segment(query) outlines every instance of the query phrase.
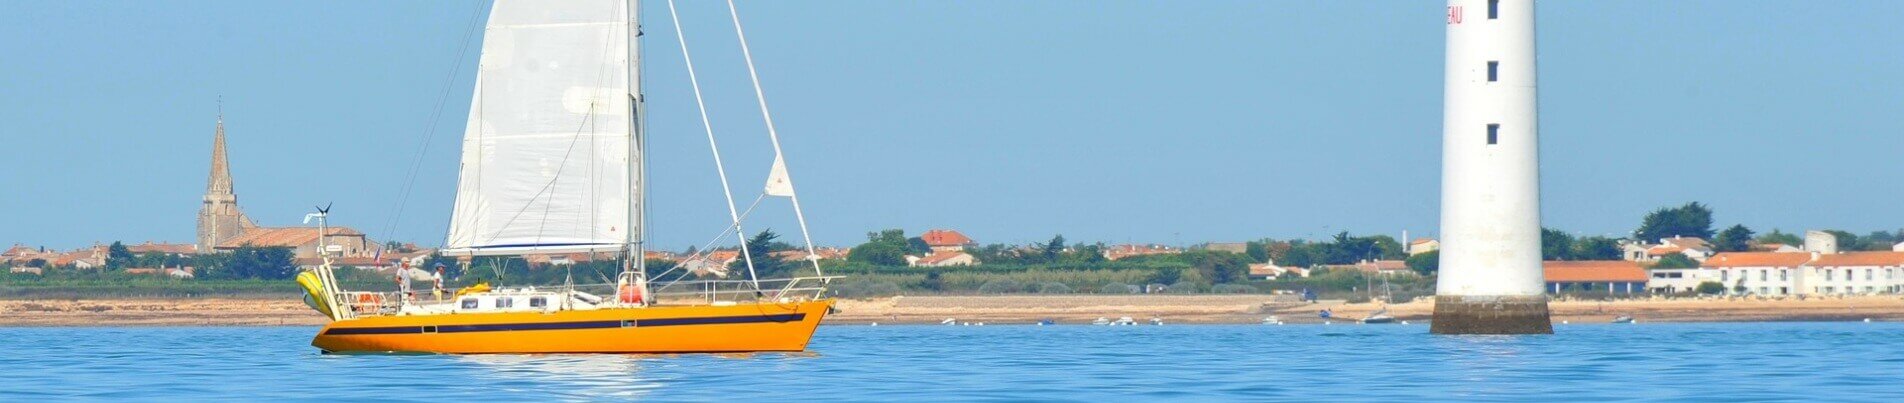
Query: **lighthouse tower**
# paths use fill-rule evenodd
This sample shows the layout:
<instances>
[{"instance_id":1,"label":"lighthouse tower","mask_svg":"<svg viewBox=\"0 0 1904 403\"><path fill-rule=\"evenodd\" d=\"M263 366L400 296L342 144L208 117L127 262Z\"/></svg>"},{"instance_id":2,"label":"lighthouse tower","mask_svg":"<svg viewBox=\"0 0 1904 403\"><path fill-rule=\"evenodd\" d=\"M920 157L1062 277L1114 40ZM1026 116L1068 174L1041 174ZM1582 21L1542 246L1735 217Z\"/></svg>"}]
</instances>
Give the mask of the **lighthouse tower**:
<instances>
[{"instance_id":1,"label":"lighthouse tower","mask_svg":"<svg viewBox=\"0 0 1904 403\"><path fill-rule=\"evenodd\" d=\"M1443 166L1440 268L1431 332L1437 334L1552 334L1541 266L1534 12L1534 0L1450 0L1447 9L1443 144Z\"/></svg>"}]
</instances>

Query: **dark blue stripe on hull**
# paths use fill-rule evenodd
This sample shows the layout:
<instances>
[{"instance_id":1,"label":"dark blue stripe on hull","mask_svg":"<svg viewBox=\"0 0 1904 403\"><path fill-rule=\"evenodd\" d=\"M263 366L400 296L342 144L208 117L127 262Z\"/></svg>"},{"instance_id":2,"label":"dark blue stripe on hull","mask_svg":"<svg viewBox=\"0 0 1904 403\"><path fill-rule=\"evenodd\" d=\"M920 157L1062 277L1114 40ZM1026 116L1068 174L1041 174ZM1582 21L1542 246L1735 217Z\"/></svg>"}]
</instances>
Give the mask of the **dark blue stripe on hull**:
<instances>
[{"instance_id":1,"label":"dark blue stripe on hull","mask_svg":"<svg viewBox=\"0 0 1904 403\"><path fill-rule=\"evenodd\" d=\"M699 325L736 324L772 322L783 323L804 320L804 313L787 314L716 317L648 319L642 320L618 321L552 322L467 325L336 328L326 330L323 335L422 334L427 327L435 327L437 333L550 330L598 329L605 328Z\"/></svg>"}]
</instances>

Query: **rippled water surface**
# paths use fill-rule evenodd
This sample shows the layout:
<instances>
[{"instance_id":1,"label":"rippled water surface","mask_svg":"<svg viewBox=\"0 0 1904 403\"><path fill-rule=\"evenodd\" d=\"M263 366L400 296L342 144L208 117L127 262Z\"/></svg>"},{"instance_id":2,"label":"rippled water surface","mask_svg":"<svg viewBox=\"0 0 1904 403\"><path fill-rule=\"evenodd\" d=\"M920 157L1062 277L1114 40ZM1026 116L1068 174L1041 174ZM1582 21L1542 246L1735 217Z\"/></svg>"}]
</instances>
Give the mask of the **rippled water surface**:
<instances>
[{"instance_id":1,"label":"rippled water surface","mask_svg":"<svg viewBox=\"0 0 1904 403\"><path fill-rule=\"evenodd\" d=\"M823 326L807 354L645 356L323 356L307 345L314 328L0 328L0 402L50 399L427 400L592 400L638 398L657 400L879 401L910 400L1372 400L1403 399L1460 400L1843 400L1904 401L1904 323L1767 323L1755 324L1562 325L1553 336L1483 337L1431 337L1423 325L1245 326L877 326Z\"/></svg>"}]
</instances>

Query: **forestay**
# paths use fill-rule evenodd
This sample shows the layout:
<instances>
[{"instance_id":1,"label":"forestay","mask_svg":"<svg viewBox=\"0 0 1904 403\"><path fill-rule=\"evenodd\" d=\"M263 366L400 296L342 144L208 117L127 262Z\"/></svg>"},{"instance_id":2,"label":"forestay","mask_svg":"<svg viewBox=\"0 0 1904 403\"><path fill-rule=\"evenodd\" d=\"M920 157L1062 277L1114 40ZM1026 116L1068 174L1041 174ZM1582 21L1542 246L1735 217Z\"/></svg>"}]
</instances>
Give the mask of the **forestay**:
<instances>
[{"instance_id":1,"label":"forestay","mask_svg":"<svg viewBox=\"0 0 1904 403\"><path fill-rule=\"evenodd\" d=\"M632 2L609 0L547 2L516 0L497 0L487 23L476 85L465 134L460 175L446 253L461 255L480 255L619 250L636 238L632 214L639 154L633 149L632 94L638 94L633 46Z\"/></svg>"}]
</instances>

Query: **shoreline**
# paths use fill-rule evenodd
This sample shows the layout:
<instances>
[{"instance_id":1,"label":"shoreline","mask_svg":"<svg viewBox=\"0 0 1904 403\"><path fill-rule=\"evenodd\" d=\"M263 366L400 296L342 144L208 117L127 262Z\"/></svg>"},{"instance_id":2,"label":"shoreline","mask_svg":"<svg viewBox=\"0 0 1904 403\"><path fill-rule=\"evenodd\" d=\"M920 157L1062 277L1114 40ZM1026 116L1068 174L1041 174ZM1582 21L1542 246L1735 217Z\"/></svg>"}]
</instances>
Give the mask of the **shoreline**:
<instances>
[{"instance_id":1,"label":"shoreline","mask_svg":"<svg viewBox=\"0 0 1904 403\"><path fill-rule=\"evenodd\" d=\"M1349 304L1338 301L1298 302L1283 296L1251 294L1247 295L1038 295L906 296L857 300L840 300L826 325L938 324L945 319L992 324L1029 324L1048 319L1060 324L1087 324L1100 317L1111 319L1128 316L1144 324L1156 317L1169 324L1258 324L1271 315L1288 324L1322 324L1325 320L1316 314L1327 307L1334 314L1333 323L1351 323L1382 307L1373 303ZM103 298L99 299L28 299L0 300L0 327L157 326L322 326L327 320L294 298ZM1644 299L1609 301L1554 300L1549 303L1554 323L1608 323L1617 315L1632 315L1641 323L1662 322L1897 321L1904 321L1904 296L1857 296L1789 300L1725 299ZM1426 323L1432 314L1432 299L1387 305L1389 314L1403 321Z\"/></svg>"}]
</instances>

